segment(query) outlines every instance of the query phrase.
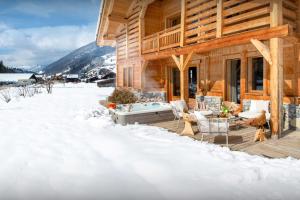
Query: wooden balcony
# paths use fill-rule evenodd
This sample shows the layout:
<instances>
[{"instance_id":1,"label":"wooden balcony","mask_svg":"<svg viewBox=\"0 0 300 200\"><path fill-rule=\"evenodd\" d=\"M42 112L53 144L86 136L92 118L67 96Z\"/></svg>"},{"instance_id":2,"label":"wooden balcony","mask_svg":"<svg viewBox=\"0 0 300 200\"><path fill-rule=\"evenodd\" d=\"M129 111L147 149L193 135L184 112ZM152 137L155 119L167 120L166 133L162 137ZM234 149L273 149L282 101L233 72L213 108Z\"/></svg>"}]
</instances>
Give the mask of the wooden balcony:
<instances>
[{"instance_id":1,"label":"wooden balcony","mask_svg":"<svg viewBox=\"0 0 300 200\"><path fill-rule=\"evenodd\" d=\"M142 41L142 54L156 52L170 48L179 47L180 43L180 25L178 25L173 27L172 27L148 36L144 37Z\"/></svg>"},{"instance_id":2,"label":"wooden balcony","mask_svg":"<svg viewBox=\"0 0 300 200\"><path fill-rule=\"evenodd\" d=\"M188 48L192 46L199 45L205 46L205 43L218 42L220 38L226 39L231 36L237 36L241 34L252 33L255 31L268 30L273 26L270 19L271 5L270 0L261 1L257 0L245 1L242 2L233 0L222 1L208 0L200 6L196 3L186 3L182 12L185 12L185 18L181 20L182 26L178 25L153 34L142 37L141 44L139 44L141 53L145 58L150 56L154 57L166 55L168 51L173 51L178 55L178 49L184 48ZM297 9L295 1L283 1L283 24L287 24L291 27L293 31L297 31L297 25L295 21L297 18ZM128 57L133 57L129 54L134 50L131 44L131 41L136 41L137 34L133 35L135 36L129 35L129 45L124 44L123 46L119 45L118 51L119 59L126 58L122 55L122 51L129 51ZM117 42L121 43L125 37L119 36ZM135 43L134 47L136 51L138 47ZM244 43L250 43L249 39ZM181 43L183 47L179 48ZM184 33L180 32L184 29ZM197 51L201 49L196 48Z\"/></svg>"}]
</instances>

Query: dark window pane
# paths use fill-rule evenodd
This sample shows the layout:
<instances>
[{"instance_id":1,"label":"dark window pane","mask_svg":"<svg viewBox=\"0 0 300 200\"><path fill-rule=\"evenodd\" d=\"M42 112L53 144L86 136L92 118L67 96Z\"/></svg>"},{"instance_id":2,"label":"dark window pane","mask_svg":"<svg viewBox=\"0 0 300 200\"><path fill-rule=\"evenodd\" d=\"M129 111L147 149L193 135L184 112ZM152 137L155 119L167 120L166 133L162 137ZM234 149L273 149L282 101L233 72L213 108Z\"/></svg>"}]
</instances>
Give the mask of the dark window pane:
<instances>
[{"instance_id":1,"label":"dark window pane","mask_svg":"<svg viewBox=\"0 0 300 200\"><path fill-rule=\"evenodd\" d=\"M132 87L133 85L132 86L133 80L133 71L131 66L129 69L128 67L128 87Z\"/></svg>"},{"instance_id":2,"label":"dark window pane","mask_svg":"<svg viewBox=\"0 0 300 200\"><path fill-rule=\"evenodd\" d=\"M252 79L252 90L263 90L263 58L261 57L257 58L253 58L252 61L253 70Z\"/></svg>"},{"instance_id":3,"label":"dark window pane","mask_svg":"<svg viewBox=\"0 0 300 200\"><path fill-rule=\"evenodd\" d=\"M128 83L127 78L127 68L123 68L123 86L126 87L127 87Z\"/></svg>"},{"instance_id":4,"label":"dark window pane","mask_svg":"<svg viewBox=\"0 0 300 200\"><path fill-rule=\"evenodd\" d=\"M195 67L190 67L188 71L189 75L188 73L189 87L189 98L195 98L197 90L197 68Z\"/></svg>"},{"instance_id":5,"label":"dark window pane","mask_svg":"<svg viewBox=\"0 0 300 200\"><path fill-rule=\"evenodd\" d=\"M173 81L173 96L180 96L180 72L177 68L173 68L172 73L173 79L172 83Z\"/></svg>"}]
</instances>

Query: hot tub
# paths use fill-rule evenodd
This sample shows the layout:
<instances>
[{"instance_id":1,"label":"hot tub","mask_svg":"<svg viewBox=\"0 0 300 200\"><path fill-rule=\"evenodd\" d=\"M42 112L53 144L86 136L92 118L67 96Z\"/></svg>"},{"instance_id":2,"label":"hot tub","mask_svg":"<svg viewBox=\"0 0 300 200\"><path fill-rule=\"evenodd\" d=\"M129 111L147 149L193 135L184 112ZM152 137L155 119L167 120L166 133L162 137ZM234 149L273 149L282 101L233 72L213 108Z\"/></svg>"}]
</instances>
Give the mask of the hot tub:
<instances>
[{"instance_id":1,"label":"hot tub","mask_svg":"<svg viewBox=\"0 0 300 200\"><path fill-rule=\"evenodd\" d=\"M164 121L173 120L174 118L174 114L173 114L171 105L167 103L156 102L152 102L150 103L138 103L123 105L118 105L116 109L115 110L111 109L110 108L110 113L112 118L115 123L122 124L122 125L138 123L143 124L147 124L159 122Z\"/></svg>"}]
</instances>

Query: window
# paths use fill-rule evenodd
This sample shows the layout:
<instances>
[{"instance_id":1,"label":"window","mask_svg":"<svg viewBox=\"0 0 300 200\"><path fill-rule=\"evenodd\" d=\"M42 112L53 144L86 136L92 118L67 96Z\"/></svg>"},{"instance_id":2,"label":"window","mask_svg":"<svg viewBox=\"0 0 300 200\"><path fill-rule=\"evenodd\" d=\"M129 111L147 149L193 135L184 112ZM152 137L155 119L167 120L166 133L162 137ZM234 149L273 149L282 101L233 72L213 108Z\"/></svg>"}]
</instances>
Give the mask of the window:
<instances>
[{"instance_id":1,"label":"window","mask_svg":"<svg viewBox=\"0 0 300 200\"><path fill-rule=\"evenodd\" d=\"M134 68L130 67L128 69L128 87L133 87L133 69Z\"/></svg>"},{"instance_id":2,"label":"window","mask_svg":"<svg viewBox=\"0 0 300 200\"><path fill-rule=\"evenodd\" d=\"M177 15L174 15L170 17L169 16L166 20L166 28L170 28L180 24L181 22L181 18L180 14L175 14Z\"/></svg>"},{"instance_id":3,"label":"window","mask_svg":"<svg viewBox=\"0 0 300 200\"><path fill-rule=\"evenodd\" d=\"M250 58L250 66L249 75L251 85L251 89L254 90L263 90L263 81L264 73L263 75L264 67L264 61L262 57L257 57L253 58Z\"/></svg>"},{"instance_id":4,"label":"window","mask_svg":"<svg viewBox=\"0 0 300 200\"><path fill-rule=\"evenodd\" d=\"M123 68L123 86L126 87L133 87L133 67L126 67L128 68Z\"/></svg>"},{"instance_id":5,"label":"window","mask_svg":"<svg viewBox=\"0 0 300 200\"><path fill-rule=\"evenodd\" d=\"M127 74L127 68L123 68L123 86L126 87L127 87L128 83Z\"/></svg>"},{"instance_id":6,"label":"window","mask_svg":"<svg viewBox=\"0 0 300 200\"><path fill-rule=\"evenodd\" d=\"M180 72L178 68L176 67L177 68L173 68L172 71L172 78L173 80L172 79L173 89L173 96L180 96Z\"/></svg>"},{"instance_id":7,"label":"window","mask_svg":"<svg viewBox=\"0 0 300 200\"><path fill-rule=\"evenodd\" d=\"M253 58L252 61L253 70L252 75L252 90L263 90L263 58L261 57L259 58Z\"/></svg>"}]
</instances>

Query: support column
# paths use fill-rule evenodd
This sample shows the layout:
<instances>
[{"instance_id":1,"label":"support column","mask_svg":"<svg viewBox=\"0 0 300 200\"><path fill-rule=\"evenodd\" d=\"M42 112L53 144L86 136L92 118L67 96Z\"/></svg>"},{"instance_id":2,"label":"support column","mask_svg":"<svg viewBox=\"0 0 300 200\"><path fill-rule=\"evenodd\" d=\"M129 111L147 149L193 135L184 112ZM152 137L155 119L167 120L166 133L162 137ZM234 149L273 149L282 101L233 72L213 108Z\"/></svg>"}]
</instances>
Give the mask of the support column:
<instances>
[{"instance_id":1,"label":"support column","mask_svg":"<svg viewBox=\"0 0 300 200\"><path fill-rule=\"evenodd\" d=\"M241 78L240 83L240 97L242 101L245 97L247 81L246 82L247 78L247 51L243 51L242 53L241 60L241 70L240 74Z\"/></svg>"},{"instance_id":2,"label":"support column","mask_svg":"<svg viewBox=\"0 0 300 200\"><path fill-rule=\"evenodd\" d=\"M179 57L174 55L172 55L172 57L175 63L180 71L180 90L181 100L185 100L188 104L188 84L187 74L188 64L193 54L193 52L190 52L189 54L185 56L186 55L180 55Z\"/></svg>"},{"instance_id":3,"label":"support column","mask_svg":"<svg viewBox=\"0 0 300 200\"><path fill-rule=\"evenodd\" d=\"M282 102L283 96L283 46L282 48L283 43L283 39L279 38L272 38L270 41L270 45L272 60L272 65L270 71L270 87L271 109L271 114L272 134L272 138L276 138L280 137L282 130L282 106L283 100Z\"/></svg>"},{"instance_id":4,"label":"support column","mask_svg":"<svg viewBox=\"0 0 300 200\"><path fill-rule=\"evenodd\" d=\"M217 38L221 38L222 37L223 27L223 0L217 0L217 13L216 28L216 36Z\"/></svg>"},{"instance_id":5,"label":"support column","mask_svg":"<svg viewBox=\"0 0 300 200\"><path fill-rule=\"evenodd\" d=\"M182 48L185 44L185 21L186 9L186 5L185 0L181 0L181 25L180 40L180 45Z\"/></svg>"},{"instance_id":6,"label":"support column","mask_svg":"<svg viewBox=\"0 0 300 200\"><path fill-rule=\"evenodd\" d=\"M186 91L187 87L186 80L187 82L187 70L180 70L180 90L181 100L185 100L187 103L188 101L187 95L188 96Z\"/></svg>"},{"instance_id":7,"label":"support column","mask_svg":"<svg viewBox=\"0 0 300 200\"><path fill-rule=\"evenodd\" d=\"M283 92L283 39L279 38L271 38L270 41L270 52L272 60L272 63L270 67L270 87L271 109L271 120L272 138L276 139L281 136L282 128L282 114ZM271 0L271 27L275 27L283 24L283 20L282 5L282 0Z\"/></svg>"},{"instance_id":8,"label":"support column","mask_svg":"<svg viewBox=\"0 0 300 200\"><path fill-rule=\"evenodd\" d=\"M296 25L297 23L297 30L296 28L297 33L300 33L300 0L297 0L297 8L298 6L296 14L297 16Z\"/></svg>"}]
</instances>

